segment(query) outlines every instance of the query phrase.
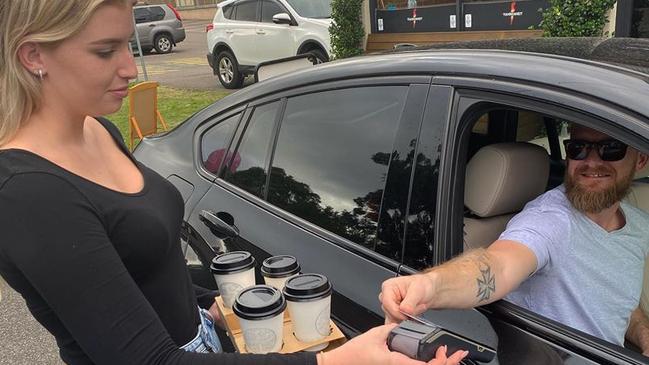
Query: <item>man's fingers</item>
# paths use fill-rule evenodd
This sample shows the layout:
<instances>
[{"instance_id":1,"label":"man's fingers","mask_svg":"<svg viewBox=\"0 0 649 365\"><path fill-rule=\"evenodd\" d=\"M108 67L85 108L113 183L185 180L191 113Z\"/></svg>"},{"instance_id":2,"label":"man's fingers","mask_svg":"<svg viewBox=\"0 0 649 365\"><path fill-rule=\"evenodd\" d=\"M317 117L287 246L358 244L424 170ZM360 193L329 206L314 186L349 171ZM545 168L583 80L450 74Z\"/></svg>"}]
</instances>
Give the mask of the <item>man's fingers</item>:
<instances>
[{"instance_id":1,"label":"man's fingers","mask_svg":"<svg viewBox=\"0 0 649 365\"><path fill-rule=\"evenodd\" d=\"M411 290L407 292L405 298L400 302L399 309L410 314L417 314L421 312L421 307L425 308L425 304L421 303L423 294L420 290Z\"/></svg>"}]
</instances>

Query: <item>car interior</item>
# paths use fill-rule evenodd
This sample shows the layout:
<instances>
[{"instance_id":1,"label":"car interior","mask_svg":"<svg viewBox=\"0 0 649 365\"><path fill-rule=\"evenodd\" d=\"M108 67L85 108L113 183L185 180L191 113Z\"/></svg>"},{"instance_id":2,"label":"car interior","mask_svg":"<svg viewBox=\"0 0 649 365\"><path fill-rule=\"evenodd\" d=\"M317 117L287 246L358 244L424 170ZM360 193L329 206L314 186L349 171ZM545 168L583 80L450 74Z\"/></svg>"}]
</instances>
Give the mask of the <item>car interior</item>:
<instances>
[{"instance_id":1,"label":"car interior","mask_svg":"<svg viewBox=\"0 0 649 365\"><path fill-rule=\"evenodd\" d=\"M535 112L503 106L488 110L474 122L469 139L468 156L465 174L464 209L464 250L487 247L499 237L512 217L523 209L526 203L563 182L566 163L562 140L569 138L568 127L569 121L561 120ZM649 165L636 174L629 195L625 198L627 202L649 213ZM649 264L645 264L643 296L649 299ZM649 315L649 300L642 299L641 306L645 313Z\"/></svg>"}]
</instances>

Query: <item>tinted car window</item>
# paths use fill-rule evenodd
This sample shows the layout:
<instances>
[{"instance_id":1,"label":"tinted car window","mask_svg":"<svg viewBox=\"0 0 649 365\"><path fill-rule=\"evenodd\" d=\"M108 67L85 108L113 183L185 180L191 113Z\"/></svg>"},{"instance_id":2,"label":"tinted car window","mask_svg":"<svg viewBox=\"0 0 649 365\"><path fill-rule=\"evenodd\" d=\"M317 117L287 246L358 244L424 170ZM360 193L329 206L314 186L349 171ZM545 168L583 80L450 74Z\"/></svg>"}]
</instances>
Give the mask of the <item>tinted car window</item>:
<instances>
[{"instance_id":1,"label":"tinted car window","mask_svg":"<svg viewBox=\"0 0 649 365\"><path fill-rule=\"evenodd\" d=\"M263 197L264 193L263 189L266 182L266 169L272 133L279 105L279 101L255 108L240 145L233 157L229 167L226 172L225 179L247 191L260 197Z\"/></svg>"},{"instance_id":2,"label":"tinted car window","mask_svg":"<svg viewBox=\"0 0 649 365\"><path fill-rule=\"evenodd\" d=\"M251 1L245 1L237 4L236 8L236 12L235 19L242 21L257 21L257 12L258 2L255 0Z\"/></svg>"},{"instance_id":3,"label":"tinted car window","mask_svg":"<svg viewBox=\"0 0 649 365\"><path fill-rule=\"evenodd\" d=\"M147 8L135 8L134 10L134 14L136 23L141 23L151 21L151 15Z\"/></svg>"},{"instance_id":4,"label":"tinted car window","mask_svg":"<svg viewBox=\"0 0 649 365\"><path fill-rule=\"evenodd\" d=\"M224 17L228 19L232 19L233 9L234 11L234 6L230 5L228 5L223 7L223 11Z\"/></svg>"},{"instance_id":5,"label":"tinted car window","mask_svg":"<svg viewBox=\"0 0 649 365\"><path fill-rule=\"evenodd\" d=\"M149 8L149 9L151 16L151 21L158 21L164 19L165 15L165 10L158 6L154 6Z\"/></svg>"},{"instance_id":6,"label":"tinted car window","mask_svg":"<svg viewBox=\"0 0 649 365\"><path fill-rule=\"evenodd\" d=\"M264 0L262 3L262 15L261 22L273 23L272 19L275 14L286 13L286 11L278 4L274 1Z\"/></svg>"},{"instance_id":7,"label":"tinted car window","mask_svg":"<svg viewBox=\"0 0 649 365\"><path fill-rule=\"evenodd\" d=\"M202 160L204 165L207 170L213 173L217 173L224 160L225 154L227 150L229 142L241 116L240 114L236 114L214 126L204 134L201 142Z\"/></svg>"},{"instance_id":8,"label":"tinted car window","mask_svg":"<svg viewBox=\"0 0 649 365\"><path fill-rule=\"evenodd\" d=\"M388 166L384 157L390 155L396 131L408 88L399 86L389 87L372 87L330 91L295 97L288 100L281 126L272 166L268 197L268 201L323 228L374 250L381 201Z\"/></svg>"}]
</instances>

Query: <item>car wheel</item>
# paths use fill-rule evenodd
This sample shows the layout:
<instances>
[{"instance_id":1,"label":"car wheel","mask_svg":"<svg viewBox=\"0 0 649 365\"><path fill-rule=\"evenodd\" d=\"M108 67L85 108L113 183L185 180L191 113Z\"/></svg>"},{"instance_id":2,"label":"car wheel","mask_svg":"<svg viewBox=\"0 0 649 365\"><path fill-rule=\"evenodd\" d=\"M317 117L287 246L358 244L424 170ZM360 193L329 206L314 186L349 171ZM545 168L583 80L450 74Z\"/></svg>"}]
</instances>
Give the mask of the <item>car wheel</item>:
<instances>
[{"instance_id":1,"label":"car wheel","mask_svg":"<svg viewBox=\"0 0 649 365\"><path fill-rule=\"evenodd\" d=\"M309 51L306 53L311 53L312 57L311 56L311 60L314 64L318 64L322 63L330 61L329 60L327 56L322 50L318 49L314 49Z\"/></svg>"},{"instance_id":2,"label":"car wheel","mask_svg":"<svg viewBox=\"0 0 649 365\"><path fill-rule=\"evenodd\" d=\"M228 89L241 88L243 81L243 75L239 71L238 63L233 55L228 51L222 51L217 56L215 64L219 80L224 87Z\"/></svg>"},{"instance_id":3,"label":"car wheel","mask_svg":"<svg viewBox=\"0 0 649 365\"><path fill-rule=\"evenodd\" d=\"M157 53L164 54L171 52L171 51L173 47L173 43L169 35L165 34L160 34L155 37L154 45L154 49L155 47Z\"/></svg>"}]
</instances>

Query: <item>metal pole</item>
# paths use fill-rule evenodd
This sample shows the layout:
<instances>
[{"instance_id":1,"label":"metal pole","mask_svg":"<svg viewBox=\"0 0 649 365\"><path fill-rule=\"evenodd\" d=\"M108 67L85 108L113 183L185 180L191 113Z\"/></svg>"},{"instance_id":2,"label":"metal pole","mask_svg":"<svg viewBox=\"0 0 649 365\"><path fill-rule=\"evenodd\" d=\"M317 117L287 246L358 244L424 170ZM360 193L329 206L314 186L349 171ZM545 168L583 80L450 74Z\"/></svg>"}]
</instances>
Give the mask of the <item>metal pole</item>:
<instances>
[{"instance_id":1,"label":"metal pole","mask_svg":"<svg viewBox=\"0 0 649 365\"><path fill-rule=\"evenodd\" d=\"M139 55L140 60L144 76L144 80L148 82L148 76L144 59L143 53L139 36L137 29L134 12L133 11L132 17L134 29L135 37Z\"/></svg>"}]
</instances>

